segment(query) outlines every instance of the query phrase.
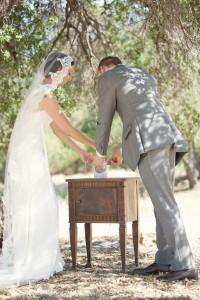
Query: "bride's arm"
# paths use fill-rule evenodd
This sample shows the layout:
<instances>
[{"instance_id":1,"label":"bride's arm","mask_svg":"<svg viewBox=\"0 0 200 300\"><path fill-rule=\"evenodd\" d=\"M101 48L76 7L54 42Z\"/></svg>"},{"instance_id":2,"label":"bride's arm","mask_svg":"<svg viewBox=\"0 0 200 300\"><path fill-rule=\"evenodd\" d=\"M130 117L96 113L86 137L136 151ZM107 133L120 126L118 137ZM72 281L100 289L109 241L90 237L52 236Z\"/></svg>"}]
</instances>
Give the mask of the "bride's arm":
<instances>
[{"instance_id":1,"label":"bride's arm","mask_svg":"<svg viewBox=\"0 0 200 300\"><path fill-rule=\"evenodd\" d=\"M79 142L94 149L95 149L95 147L94 143L78 130L72 126L68 119L65 117L64 113L60 113L60 109L58 104L53 95L48 95L40 102L39 109L41 110L45 110L50 117L51 117L53 121L52 124L54 124L58 127L61 132L67 136L69 136Z\"/></svg>"},{"instance_id":2,"label":"bride's arm","mask_svg":"<svg viewBox=\"0 0 200 300\"><path fill-rule=\"evenodd\" d=\"M51 125L50 125L55 135L65 144L73 150L80 156L83 161L87 163L91 163L92 161L92 159L90 155L88 154L75 143L64 133L58 128L54 122L52 122Z\"/></svg>"}]
</instances>

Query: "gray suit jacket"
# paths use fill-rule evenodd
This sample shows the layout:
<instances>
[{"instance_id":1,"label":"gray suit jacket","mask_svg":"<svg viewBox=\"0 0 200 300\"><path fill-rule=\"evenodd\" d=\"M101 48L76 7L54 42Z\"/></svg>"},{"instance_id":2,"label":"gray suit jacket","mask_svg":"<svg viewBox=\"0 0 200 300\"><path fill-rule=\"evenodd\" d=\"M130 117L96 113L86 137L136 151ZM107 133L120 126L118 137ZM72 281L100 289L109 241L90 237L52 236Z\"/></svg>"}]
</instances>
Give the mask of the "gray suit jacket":
<instances>
[{"instance_id":1,"label":"gray suit jacket","mask_svg":"<svg viewBox=\"0 0 200 300\"><path fill-rule=\"evenodd\" d=\"M176 154L176 164L186 152L186 146L180 132L164 109L160 101L157 91L155 78L140 69L127 67L119 63L115 68L104 73L99 77L98 86L99 99L98 100L98 116L96 138L96 149L102 155L106 156L112 122L115 111L117 111L123 123L122 152L124 163L129 166L134 171L139 163L140 156L151 150L156 149L163 148L171 144L175 144Z\"/></svg>"}]
</instances>

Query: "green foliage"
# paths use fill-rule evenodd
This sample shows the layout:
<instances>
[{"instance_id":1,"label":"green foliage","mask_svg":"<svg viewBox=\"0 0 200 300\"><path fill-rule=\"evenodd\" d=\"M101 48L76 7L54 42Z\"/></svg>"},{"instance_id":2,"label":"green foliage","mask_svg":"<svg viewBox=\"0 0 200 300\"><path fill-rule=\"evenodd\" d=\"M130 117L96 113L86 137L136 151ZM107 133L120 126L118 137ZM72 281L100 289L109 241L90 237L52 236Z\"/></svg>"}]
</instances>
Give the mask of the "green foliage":
<instances>
[{"instance_id":1,"label":"green foliage","mask_svg":"<svg viewBox=\"0 0 200 300\"><path fill-rule=\"evenodd\" d=\"M179 19L172 13L167 19L165 14L169 14L173 1L161 1L159 6L156 1L150 1L148 7L145 1L125 1L121 0L113 1L107 1L104 5L100 5L98 1L89 0L84 3L88 12L102 25L101 30L109 45L103 45L96 39L95 32L92 32L93 47L92 51L96 57L100 58L106 55L114 54L118 56L127 64L145 69L157 78L159 90L165 105L183 134L188 143L193 140L198 131L200 119L199 94L199 62L195 51L186 51L183 34L175 24ZM42 1L32 0L20 5L10 12L9 17L0 19L0 179L3 179L3 173L6 155L10 134L19 108L22 100L24 91L30 84L38 65L50 51L54 39L63 27L65 19L64 14L64 7L65 1L60 4L50 1ZM69 53L75 58L76 66L76 73L72 81L64 87L56 90L56 95L63 110L72 122L76 126L94 140L96 127L96 112L95 107L96 95L94 81L94 75L79 41L75 46L71 47L72 40L76 40L70 30L68 35L60 36L55 47ZM84 167L75 153L65 147L54 138L47 136L47 140L51 170L53 173L62 172L71 172L79 170ZM185 34L192 33L187 38L198 42L196 10L192 16L192 8L196 1L179 1L181 21L185 29ZM113 122L110 151L115 146L120 143L122 130L120 121L117 116ZM169 24L173 21L172 28ZM54 8L59 6L58 11Z\"/></svg>"},{"instance_id":2,"label":"green foliage","mask_svg":"<svg viewBox=\"0 0 200 300\"><path fill-rule=\"evenodd\" d=\"M63 110L67 110L68 116L70 116L74 110L76 106L76 102L77 100L71 95L68 87L71 85L68 85L67 88L57 88L55 92L56 97L59 102L59 104L62 108Z\"/></svg>"},{"instance_id":3,"label":"green foliage","mask_svg":"<svg viewBox=\"0 0 200 300\"><path fill-rule=\"evenodd\" d=\"M37 1L33 1L31 5L26 4L20 5L12 11L10 13L9 18L0 18L0 102L0 179L3 180L3 172L9 140L16 116L22 101L24 92L30 84L37 67L41 62L44 57L48 54L48 50L51 45L50 35L55 31L56 33L56 22L58 21L58 17L47 13L48 11L44 5L43 10L36 11ZM63 99L66 98L64 108L69 110L69 114L73 110L73 106L75 106L75 101L68 95L66 90L59 90L57 95L63 105Z\"/></svg>"},{"instance_id":4,"label":"green foliage","mask_svg":"<svg viewBox=\"0 0 200 300\"><path fill-rule=\"evenodd\" d=\"M51 171L53 174L60 173L69 174L74 172L75 166L76 165L80 165L78 156L76 155L77 154L62 144L60 140L50 131L46 131L46 142L48 151L48 155L49 163ZM79 170L77 166L76 171Z\"/></svg>"},{"instance_id":5,"label":"green foliage","mask_svg":"<svg viewBox=\"0 0 200 300\"><path fill-rule=\"evenodd\" d=\"M194 136L198 133L199 129L200 119L200 110L199 110L189 102L186 102L181 108L177 114L176 114L174 119L177 124L179 128L183 133L185 139L187 143L188 143L193 140Z\"/></svg>"}]
</instances>

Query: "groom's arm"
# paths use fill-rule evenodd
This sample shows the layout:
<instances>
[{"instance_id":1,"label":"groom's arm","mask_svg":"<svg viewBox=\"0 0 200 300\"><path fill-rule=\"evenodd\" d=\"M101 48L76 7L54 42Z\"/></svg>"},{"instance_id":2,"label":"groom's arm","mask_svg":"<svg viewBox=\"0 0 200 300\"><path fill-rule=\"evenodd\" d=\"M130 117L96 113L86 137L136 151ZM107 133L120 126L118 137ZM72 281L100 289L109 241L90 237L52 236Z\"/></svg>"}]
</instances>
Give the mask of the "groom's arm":
<instances>
[{"instance_id":1,"label":"groom's arm","mask_svg":"<svg viewBox=\"0 0 200 300\"><path fill-rule=\"evenodd\" d=\"M110 134L111 127L114 114L115 114L116 106L116 94L114 85L112 82L111 78L106 73L102 75L101 75L98 82L98 117L96 133L96 149L97 153L101 156L106 156Z\"/></svg>"}]
</instances>

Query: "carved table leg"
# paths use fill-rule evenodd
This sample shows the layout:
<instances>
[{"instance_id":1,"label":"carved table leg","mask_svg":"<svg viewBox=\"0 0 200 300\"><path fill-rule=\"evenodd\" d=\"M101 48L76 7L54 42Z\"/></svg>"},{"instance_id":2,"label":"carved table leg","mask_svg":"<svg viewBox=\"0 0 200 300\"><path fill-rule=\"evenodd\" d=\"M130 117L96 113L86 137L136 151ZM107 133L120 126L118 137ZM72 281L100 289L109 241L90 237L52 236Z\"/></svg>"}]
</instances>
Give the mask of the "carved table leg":
<instances>
[{"instance_id":1,"label":"carved table leg","mask_svg":"<svg viewBox=\"0 0 200 300\"><path fill-rule=\"evenodd\" d=\"M138 221L134 221L133 223L132 221L132 230L133 242L135 257L135 265L138 266L138 259L139 249L138 251L139 245L139 234L138 225Z\"/></svg>"},{"instance_id":2,"label":"carved table leg","mask_svg":"<svg viewBox=\"0 0 200 300\"><path fill-rule=\"evenodd\" d=\"M85 238L86 244L87 258L87 262L86 267L91 267L91 257L92 241L92 224L89 223L85 223Z\"/></svg>"},{"instance_id":3,"label":"carved table leg","mask_svg":"<svg viewBox=\"0 0 200 300\"><path fill-rule=\"evenodd\" d=\"M119 224L119 228L120 244L121 257L122 267L122 272L125 272L126 268L126 223L121 223Z\"/></svg>"},{"instance_id":4,"label":"carved table leg","mask_svg":"<svg viewBox=\"0 0 200 300\"><path fill-rule=\"evenodd\" d=\"M77 253L77 224L73 222L71 222L70 225L70 237L71 251L72 261L72 265L73 269L76 269L76 265Z\"/></svg>"}]
</instances>

